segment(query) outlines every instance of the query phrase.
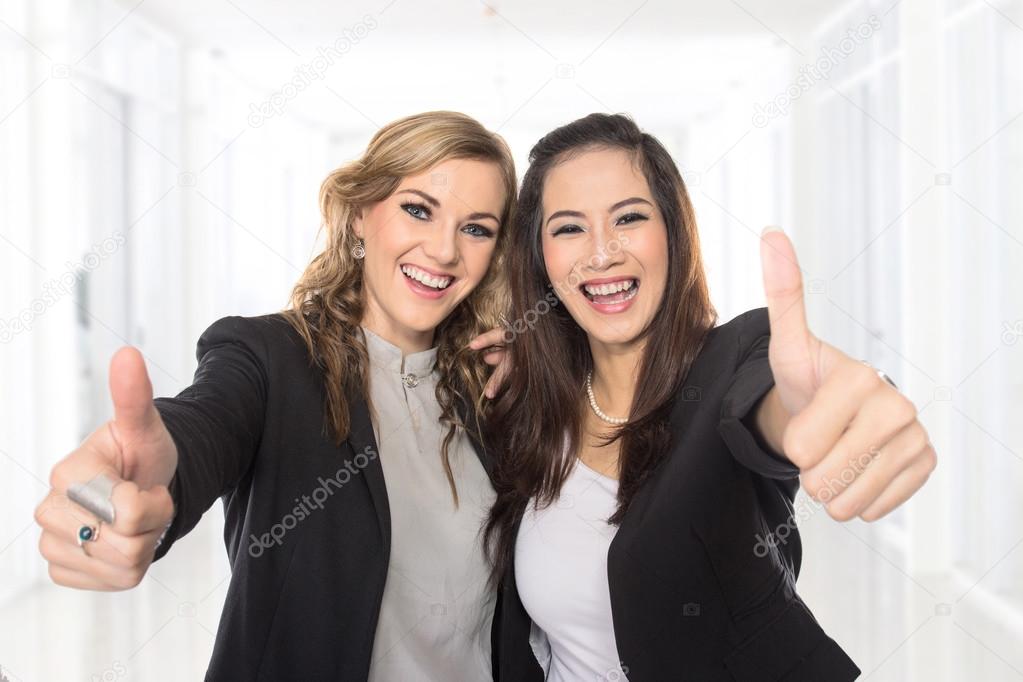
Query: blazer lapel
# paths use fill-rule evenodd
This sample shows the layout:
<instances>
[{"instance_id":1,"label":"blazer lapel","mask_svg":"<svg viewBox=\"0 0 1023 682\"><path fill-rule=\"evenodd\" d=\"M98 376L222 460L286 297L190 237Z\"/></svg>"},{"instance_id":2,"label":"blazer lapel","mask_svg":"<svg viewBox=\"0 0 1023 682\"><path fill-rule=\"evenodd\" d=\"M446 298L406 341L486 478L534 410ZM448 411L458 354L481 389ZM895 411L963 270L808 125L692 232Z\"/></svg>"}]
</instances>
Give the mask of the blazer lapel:
<instances>
[{"instance_id":1,"label":"blazer lapel","mask_svg":"<svg viewBox=\"0 0 1023 682\"><path fill-rule=\"evenodd\" d=\"M349 391L350 432L348 438L348 442L352 450L352 457L362 453L373 453L362 473L370 492L382 535L385 551L389 553L391 537L391 523L389 511L389 504L379 452L366 399L357 391Z\"/></svg>"}]
</instances>

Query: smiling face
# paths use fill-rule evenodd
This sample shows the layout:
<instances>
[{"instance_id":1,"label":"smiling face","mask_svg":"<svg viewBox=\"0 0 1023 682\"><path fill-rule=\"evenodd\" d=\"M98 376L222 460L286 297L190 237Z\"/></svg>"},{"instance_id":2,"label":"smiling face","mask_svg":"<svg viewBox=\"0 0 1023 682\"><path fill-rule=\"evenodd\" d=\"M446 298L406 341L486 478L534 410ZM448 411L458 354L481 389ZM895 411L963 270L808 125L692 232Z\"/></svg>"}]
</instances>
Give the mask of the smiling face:
<instances>
[{"instance_id":1,"label":"smiling face","mask_svg":"<svg viewBox=\"0 0 1023 682\"><path fill-rule=\"evenodd\" d=\"M495 249L501 215L507 199L500 169L496 163L469 159L451 159L437 164L421 174L405 177L390 196L365 208L353 224L354 232L364 240L365 254L363 266L366 309L362 324L409 352L425 349L431 345L435 328L462 302L485 277Z\"/></svg>"},{"instance_id":2,"label":"smiling face","mask_svg":"<svg viewBox=\"0 0 1023 682\"><path fill-rule=\"evenodd\" d=\"M548 173L543 186L542 248L547 275L570 314L591 339L611 346L633 343L652 320L664 295L668 266L666 226L644 175L634 162L632 155L620 149L599 149L581 153L557 164Z\"/></svg>"}]
</instances>

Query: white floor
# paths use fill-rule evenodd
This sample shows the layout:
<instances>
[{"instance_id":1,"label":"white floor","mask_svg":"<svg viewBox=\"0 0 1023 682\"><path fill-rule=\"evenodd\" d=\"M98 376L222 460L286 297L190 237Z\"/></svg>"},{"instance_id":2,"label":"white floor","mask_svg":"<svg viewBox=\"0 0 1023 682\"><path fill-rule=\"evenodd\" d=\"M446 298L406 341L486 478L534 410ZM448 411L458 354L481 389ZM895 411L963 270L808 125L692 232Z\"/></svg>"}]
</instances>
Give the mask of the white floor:
<instances>
[{"instance_id":1,"label":"white floor","mask_svg":"<svg viewBox=\"0 0 1023 682\"><path fill-rule=\"evenodd\" d=\"M220 534L222 512L218 501L195 530L176 544L168 555L154 564L140 586L128 592L94 593L63 588L46 582L3 607L0 613L0 668L11 682L40 682L84 680L105 682L135 680L167 681L202 680L212 651L214 638L226 593L230 571ZM37 543L39 529L22 534L18 543Z\"/></svg>"},{"instance_id":2,"label":"white floor","mask_svg":"<svg viewBox=\"0 0 1023 682\"><path fill-rule=\"evenodd\" d=\"M875 682L989 682L1023 682L1023 633L1019 607L989 597L984 584L1000 570L1011 570L1009 563L996 568L979 584L956 582L944 576L910 575L894 543L885 541L884 521L870 525L859 521L842 524L834 523L823 511L800 525L804 544L803 567L797 587L825 629L849 653L864 673L860 679Z\"/></svg>"}]
</instances>

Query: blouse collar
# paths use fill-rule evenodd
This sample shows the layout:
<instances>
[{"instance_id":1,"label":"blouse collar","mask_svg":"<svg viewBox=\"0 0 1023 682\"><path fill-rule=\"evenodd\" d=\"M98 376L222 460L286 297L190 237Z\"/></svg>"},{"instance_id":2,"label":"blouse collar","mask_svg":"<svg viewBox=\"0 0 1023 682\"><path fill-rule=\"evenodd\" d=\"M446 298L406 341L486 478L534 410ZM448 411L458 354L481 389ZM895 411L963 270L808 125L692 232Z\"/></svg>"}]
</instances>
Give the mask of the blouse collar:
<instances>
[{"instance_id":1,"label":"blouse collar","mask_svg":"<svg viewBox=\"0 0 1023 682\"><path fill-rule=\"evenodd\" d=\"M401 349L370 330L366 326L362 326L366 342L370 365L400 374L411 373L419 377L424 377L432 372L436 359L437 347L405 355Z\"/></svg>"}]
</instances>

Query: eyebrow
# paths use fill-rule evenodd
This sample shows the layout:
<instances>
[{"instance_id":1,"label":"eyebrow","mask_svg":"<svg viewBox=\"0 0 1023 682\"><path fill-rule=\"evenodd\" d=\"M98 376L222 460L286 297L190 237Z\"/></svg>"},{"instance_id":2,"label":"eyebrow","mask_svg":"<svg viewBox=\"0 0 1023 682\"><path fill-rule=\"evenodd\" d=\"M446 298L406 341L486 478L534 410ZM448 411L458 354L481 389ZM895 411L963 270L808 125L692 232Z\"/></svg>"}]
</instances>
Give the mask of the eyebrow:
<instances>
[{"instance_id":1,"label":"eyebrow","mask_svg":"<svg viewBox=\"0 0 1023 682\"><path fill-rule=\"evenodd\" d=\"M434 197L422 191L415 189L404 189L397 193L409 193L414 194L422 198L434 207L440 207L440 201ZM479 220L488 218L493 220L500 225L500 221L496 216L491 213L485 212L473 212L465 218L468 220Z\"/></svg>"},{"instance_id":2,"label":"eyebrow","mask_svg":"<svg viewBox=\"0 0 1023 682\"><path fill-rule=\"evenodd\" d=\"M466 217L467 220L480 220L488 218L493 219L500 226L500 221L497 217L490 213L486 212L474 212Z\"/></svg>"},{"instance_id":3,"label":"eyebrow","mask_svg":"<svg viewBox=\"0 0 1023 682\"><path fill-rule=\"evenodd\" d=\"M399 193L409 193L414 194L421 197L431 205L435 207L440 206L440 201L432 196L422 191L415 189L405 189L398 192Z\"/></svg>"},{"instance_id":4,"label":"eyebrow","mask_svg":"<svg viewBox=\"0 0 1023 682\"><path fill-rule=\"evenodd\" d=\"M640 197L631 197L617 202L611 205L608 209L609 214L627 205L638 203L646 204L652 206L651 202ZM582 212L575 210L561 210L553 213L546 222L548 224L557 217L574 217L581 218L585 217Z\"/></svg>"}]
</instances>

